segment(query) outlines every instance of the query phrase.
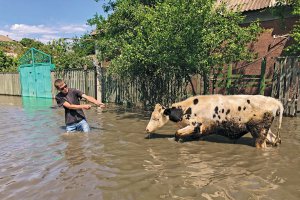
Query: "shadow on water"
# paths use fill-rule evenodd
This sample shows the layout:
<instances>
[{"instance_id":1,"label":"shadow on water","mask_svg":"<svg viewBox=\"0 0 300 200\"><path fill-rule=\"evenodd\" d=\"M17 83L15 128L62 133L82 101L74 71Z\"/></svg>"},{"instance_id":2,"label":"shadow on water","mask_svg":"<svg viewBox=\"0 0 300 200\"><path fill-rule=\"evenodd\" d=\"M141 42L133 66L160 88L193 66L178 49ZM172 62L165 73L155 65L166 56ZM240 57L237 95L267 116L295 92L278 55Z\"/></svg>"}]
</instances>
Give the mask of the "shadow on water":
<instances>
[{"instance_id":1,"label":"shadow on water","mask_svg":"<svg viewBox=\"0 0 300 200\"><path fill-rule=\"evenodd\" d=\"M218 135L210 135L208 136L204 136L198 139L200 140L215 143L233 144L238 144L250 146L253 146L254 139L250 137L242 137L237 140L232 140L228 138Z\"/></svg>"},{"instance_id":2,"label":"shadow on water","mask_svg":"<svg viewBox=\"0 0 300 200\"><path fill-rule=\"evenodd\" d=\"M242 137L237 140L232 140L228 138L218 135L216 135L212 134L214 135L202 136L194 135L190 135L180 139L181 140L177 140L182 143L185 142L200 141L204 141L214 143L235 144L238 144L250 146L253 146L254 142L253 138L249 137ZM155 139L170 138L174 138L174 140L176 140L174 134L163 134L155 133L151 133L146 136L145 135L145 139Z\"/></svg>"},{"instance_id":3,"label":"shadow on water","mask_svg":"<svg viewBox=\"0 0 300 200\"><path fill-rule=\"evenodd\" d=\"M148 134L146 137L145 135L145 139L151 139L166 138L174 138L174 134L163 134L155 133L152 133Z\"/></svg>"}]
</instances>

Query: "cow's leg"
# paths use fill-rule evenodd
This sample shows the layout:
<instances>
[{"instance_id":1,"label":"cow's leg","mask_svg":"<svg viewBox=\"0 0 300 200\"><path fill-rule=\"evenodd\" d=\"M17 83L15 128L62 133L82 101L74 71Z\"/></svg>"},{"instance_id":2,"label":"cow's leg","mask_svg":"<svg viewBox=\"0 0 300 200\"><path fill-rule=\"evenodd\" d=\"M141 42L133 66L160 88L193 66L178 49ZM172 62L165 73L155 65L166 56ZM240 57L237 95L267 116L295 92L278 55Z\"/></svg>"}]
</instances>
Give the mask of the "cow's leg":
<instances>
[{"instance_id":1,"label":"cow's leg","mask_svg":"<svg viewBox=\"0 0 300 200\"><path fill-rule=\"evenodd\" d=\"M258 118L250 120L247 124L247 127L249 131L255 140L255 146L258 148L266 148L267 137L272 123L274 119L272 113L266 112L268 113L264 113L263 117L260 119Z\"/></svg>"},{"instance_id":2,"label":"cow's leg","mask_svg":"<svg viewBox=\"0 0 300 200\"><path fill-rule=\"evenodd\" d=\"M261 129L258 137L257 139L256 137L255 144L256 148L264 148L268 147L266 145L267 137L268 129L267 131L265 128Z\"/></svg>"},{"instance_id":3,"label":"cow's leg","mask_svg":"<svg viewBox=\"0 0 300 200\"><path fill-rule=\"evenodd\" d=\"M203 124L195 121L191 121L189 125L176 131L175 136L175 140L177 141L181 138L188 136L194 136L193 139L199 138L200 134L200 126Z\"/></svg>"},{"instance_id":4,"label":"cow's leg","mask_svg":"<svg viewBox=\"0 0 300 200\"><path fill-rule=\"evenodd\" d=\"M195 128L194 126L190 125L187 126L176 131L175 135L178 137L181 137L192 134L194 132Z\"/></svg>"},{"instance_id":5,"label":"cow's leg","mask_svg":"<svg viewBox=\"0 0 300 200\"><path fill-rule=\"evenodd\" d=\"M266 140L267 144L269 144L275 146L276 146L280 143L280 139L278 140L277 136L273 133L272 132L270 128L267 135L267 142Z\"/></svg>"}]
</instances>

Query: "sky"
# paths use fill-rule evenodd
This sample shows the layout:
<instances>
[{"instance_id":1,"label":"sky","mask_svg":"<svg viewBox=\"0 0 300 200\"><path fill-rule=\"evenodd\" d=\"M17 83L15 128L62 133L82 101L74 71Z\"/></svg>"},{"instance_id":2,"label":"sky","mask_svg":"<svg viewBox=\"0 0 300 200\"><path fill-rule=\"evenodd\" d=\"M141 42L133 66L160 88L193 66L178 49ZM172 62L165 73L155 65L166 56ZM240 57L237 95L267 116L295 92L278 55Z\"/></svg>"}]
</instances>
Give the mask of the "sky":
<instances>
[{"instance_id":1,"label":"sky","mask_svg":"<svg viewBox=\"0 0 300 200\"><path fill-rule=\"evenodd\" d=\"M45 43L54 39L63 38L71 38L76 36L79 37L86 33L90 33L93 28L87 25L87 20L93 17L97 13L105 16L102 7L104 0L99 0L99 2L92 0L0 0L0 35L4 35L10 37L11 39L19 41L23 38L29 38L38 40Z\"/></svg>"}]
</instances>

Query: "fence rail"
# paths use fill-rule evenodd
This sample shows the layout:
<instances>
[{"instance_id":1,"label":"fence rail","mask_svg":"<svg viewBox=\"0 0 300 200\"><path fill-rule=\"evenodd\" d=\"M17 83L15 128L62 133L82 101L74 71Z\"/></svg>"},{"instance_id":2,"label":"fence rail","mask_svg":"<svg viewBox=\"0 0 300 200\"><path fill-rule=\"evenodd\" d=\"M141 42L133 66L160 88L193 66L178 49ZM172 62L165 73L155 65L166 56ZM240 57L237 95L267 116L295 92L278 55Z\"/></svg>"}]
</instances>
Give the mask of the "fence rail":
<instances>
[{"instance_id":1,"label":"fence rail","mask_svg":"<svg viewBox=\"0 0 300 200\"><path fill-rule=\"evenodd\" d=\"M52 83L56 80L54 79L60 78L64 80L70 88L75 88L82 91L86 94L90 96L96 97L96 78L95 69L89 69L85 70L81 69L72 69L68 70L64 70L60 71L52 72ZM56 95L57 91L52 85L52 94L53 98Z\"/></svg>"},{"instance_id":2,"label":"fence rail","mask_svg":"<svg viewBox=\"0 0 300 200\"><path fill-rule=\"evenodd\" d=\"M237 74L233 74L232 67L228 66L226 70L220 68L216 71L212 70L212 74L209 76L194 75L188 82L186 78L178 77L165 77L158 78L152 77L142 80L136 79L132 81L125 78L115 77L108 75L103 67L97 74L95 68L86 70L80 69L73 69L54 72L51 73L52 83L57 77L65 80L69 87L78 89L90 96L97 97L101 96L102 102L110 102L124 104L132 104L145 107L149 105L153 106L156 102L168 105L173 102L182 100L193 95L192 90L197 94L253 94L270 95L282 101L285 108L285 115L294 116L300 111L299 101L300 89L300 66L299 57L286 57L284 58L278 58L274 66L274 70L273 79L266 79L265 75L266 69L266 61L262 60L261 70L257 75ZM5 95L21 95L20 77L18 73L0 73L0 94ZM52 97L56 95L57 91L52 85Z\"/></svg>"},{"instance_id":3,"label":"fence rail","mask_svg":"<svg viewBox=\"0 0 300 200\"><path fill-rule=\"evenodd\" d=\"M279 99L283 103L285 112L284 114L288 116L295 116L300 110L299 102L300 88L300 66L299 57L284 57L282 58L278 58L274 66L274 70L272 86L272 97Z\"/></svg>"},{"instance_id":4,"label":"fence rail","mask_svg":"<svg viewBox=\"0 0 300 200\"><path fill-rule=\"evenodd\" d=\"M84 70L80 69L73 69L71 70L66 70L54 72L51 72L52 86L52 96L54 97L57 93L58 92L52 84L56 78L61 78L66 81L69 87L74 88L76 88L82 91L86 94L95 97L96 95L95 82L95 70L93 69ZM19 73L0 73L0 81L2 82L0 85L0 95L6 95L21 96L21 91L20 78Z\"/></svg>"}]
</instances>

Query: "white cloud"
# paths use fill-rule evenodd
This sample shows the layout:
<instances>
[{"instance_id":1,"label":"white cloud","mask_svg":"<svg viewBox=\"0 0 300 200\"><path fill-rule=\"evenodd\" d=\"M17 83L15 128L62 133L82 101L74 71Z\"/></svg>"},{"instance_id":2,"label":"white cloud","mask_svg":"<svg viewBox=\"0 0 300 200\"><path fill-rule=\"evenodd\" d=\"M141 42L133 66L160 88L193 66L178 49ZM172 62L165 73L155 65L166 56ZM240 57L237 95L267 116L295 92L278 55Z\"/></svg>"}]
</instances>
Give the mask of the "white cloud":
<instances>
[{"instance_id":1,"label":"white cloud","mask_svg":"<svg viewBox=\"0 0 300 200\"><path fill-rule=\"evenodd\" d=\"M90 27L86 25L78 24L63 25L53 26L47 26L42 24L38 25L16 24L12 24L14 25L5 25L1 30L1 26L0 29L0 34L2 35L6 35L15 40L20 40L23 38L29 38L36 39L42 42L46 43L52 40L66 37L70 38L76 36L74 35L79 35L90 30Z\"/></svg>"},{"instance_id":2,"label":"white cloud","mask_svg":"<svg viewBox=\"0 0 300 200\"><path fill-rule=\"evenodd\" d=\"M60 29L58 29L62 32L67 33L73 33L84 32L88 30L88 26L86 25L69 25L65 26L60 27Z\"/></svg>"},{"instance_id":3,"label":"white cloud","mask_svg":"<svg viewBox=\"0 0 300 200\"><path fill-rule=\"evenodd\" d=\"M46 27L45 25L33 25L19 24L15 24L10 27L10 29L11 31L24 34L54 34L58 32L54 30L54 29L50 27Z\"/></svg>"},{"instance_id":4,"label":"white cloud","mask_svg":"<svg viewBox=\"0 0 300 200\"><path fill-rule=\"evenodd\" d=\"M5 36L10 34L11 32L6 31L4 30L0 30L0 35L5 35Z\"/></svg>"},{"instance_id":5,"label":"white cloud","mask_svg":"<svg viewBox=\"0 0 300 200\"><path fill-rule=\"evenodd\" d=\"M58 40L56 39L62 38L56 35L40 35L42 36L36 39L39 40L41 42L45 43L49 42L53 40Z\"/></svg>"}]
</instances>

